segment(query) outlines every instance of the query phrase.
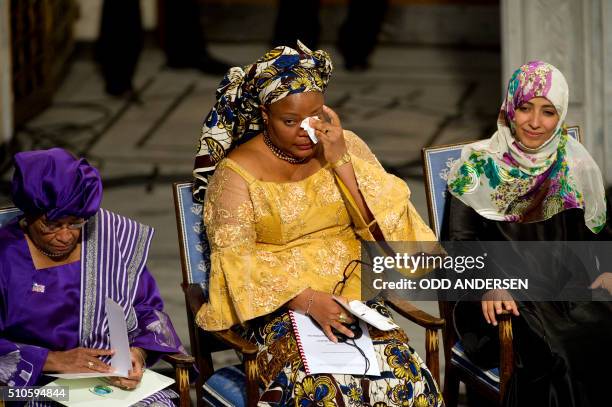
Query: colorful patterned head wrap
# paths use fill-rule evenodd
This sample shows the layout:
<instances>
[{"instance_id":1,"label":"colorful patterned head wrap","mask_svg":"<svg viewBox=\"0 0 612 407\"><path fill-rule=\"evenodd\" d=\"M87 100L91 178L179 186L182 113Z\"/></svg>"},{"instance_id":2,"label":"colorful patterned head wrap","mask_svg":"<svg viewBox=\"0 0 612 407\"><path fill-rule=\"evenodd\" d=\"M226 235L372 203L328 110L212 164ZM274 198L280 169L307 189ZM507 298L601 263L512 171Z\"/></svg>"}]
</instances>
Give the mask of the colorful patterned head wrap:
<instances>
[{"instance_id":1,"label":"colorful patterned head wrap","mask_svg":"<svg viewBox=\"0 0 612 407\"><path fill-rule=\"evenodd\" d=\"M102 183L98 171L83 158L78 159L65 150L57 148L47 150L20 152L15 155L15 170L12 182L12 198L15 205L27 215L35 216L45 214L49 220L56 220L69 216L87 219L93 215L99 210L102 197Z\"/></svg>"},{"instance_id":2,"label":"colorful patterned head wrap","mask_svg":"<svg viewBox=\"0 0 612 407\"><path fill-rule=\"evenodd\" d=\"M531 61L517 69L513 74L509 82L506 96L502 105L501 111L506 113L509 123L514 121L516 109L526 102L536 97L546 97L555 107L560 116L560 124L564 121L568 105L568 98L569 92L567 82L562 73L554 66L541 61ZM552 83L556 84L552 88Z\"/></svg>"},{"instance_id":3,"label":"colorful patterned head wrap","mask_svg":"<svg viewBox=\"0 0 612 407\"><path fill-rule=\"evenodd\" d=\"M487 219L514 222L535 222L548 219L566 209L579 208L585 211L585 223L595 234L605 226L606 216L605 193L601 173L597 165L580 142L568 136L564 123L567 112L569 91L566 79L556 67L541 61L531 61L516 70L509 81L506 96L500 110L497 132L489 139L467 145L463 148L460 160L454 164L448 176L449 192ZM544 97L554 105L559 116L559 121L550 139L537 149L530 149L521 144L514 136L515 111L524 103L536 97Z\"/></svg>"},{"instance_id":4,"label":"colorful patterned head wrap","mask_svg":"<svg viewBox=\"0 0 612 407\"><path fill-rule=\"evenodd\" d=\"M193 173L195 179L194 188L194 198L200 202L207 186L207 177L211 175L219 161L236 145L247 141L263 130L261 106L274 103L292 94L313 91L325 92L333 67L328 53L321 50L313 52L298 41L298 50L281 46L271 50L253 64L243 68L237 67L231 68L221 82L216 93L216 102L204 121Z\"/></svg>"}]
</instances>

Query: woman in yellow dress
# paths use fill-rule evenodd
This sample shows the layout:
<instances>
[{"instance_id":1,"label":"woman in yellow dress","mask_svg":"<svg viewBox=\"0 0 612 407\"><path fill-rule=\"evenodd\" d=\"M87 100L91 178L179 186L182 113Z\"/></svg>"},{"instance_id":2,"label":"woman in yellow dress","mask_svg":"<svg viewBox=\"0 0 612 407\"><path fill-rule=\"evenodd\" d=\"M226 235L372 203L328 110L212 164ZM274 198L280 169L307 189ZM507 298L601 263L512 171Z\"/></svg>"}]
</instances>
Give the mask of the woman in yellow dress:
<instances>
[{"instance_id":1,"label":"woman in yellow dress","mask_svg":"<svg viewBox=\"0 0 612 407\"><path fill-rule=\"evenodd\" d=\"M260 378L264 386L259 405L316 405L439 406L443 404L438 387L424 363L408 344L404 331L381 332L369 326L381 373L381 377L331 374L306 374L291 327L288 310L304 313L316 321L331 341L337 340L332 328L350 337L353 333L343 324L352 320L334 300L334 294L346 300L361 299L361 270L348 268L352 260L361 258L361 240L430 241L436 239L409 201L410 191L402 180L386 172L363 141L353 133L343 129L336 113L324 104L324 92L333 68L327 52L310 50L298 42L298 50L281 46L270 51L252 65L230 69L217 90L217 102L205 120L194 172L196 178L195 197L204 198L204 219L211 248L211 268L208 300L197 314L197 322L204 330L220 330L238 326L247 338L259 345L258 363ZM368 301L369 306L388 316L388 311L381 299ZM314 143L300 124L307 118L319 142Z\"/></svg>"}]
</instances>

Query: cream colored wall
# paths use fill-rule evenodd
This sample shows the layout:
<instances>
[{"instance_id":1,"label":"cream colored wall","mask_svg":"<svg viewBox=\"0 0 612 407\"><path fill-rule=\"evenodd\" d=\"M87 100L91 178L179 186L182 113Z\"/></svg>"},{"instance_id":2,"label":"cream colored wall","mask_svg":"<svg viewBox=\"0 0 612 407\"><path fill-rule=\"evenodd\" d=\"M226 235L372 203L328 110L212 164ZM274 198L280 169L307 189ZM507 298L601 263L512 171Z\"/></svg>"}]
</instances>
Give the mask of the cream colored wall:
<instances>
[{"instance_id":1,"label":"cream colored wall","mask_svg":"<svg viewBox=\"0 0 612 407\"><path fill-rule=\"evenodd\" d=\"M570 90L570 104L566 123L573 125L580 125L582 142L598 164L608 185L612 183L612 47L612 31L608 25L612 19L612 0L501 0L502 52L502 64L504 83L508 80L513 70L525 62L535 59L545 60L558 67L566 76Z\"/></svg>"},{"instance_id":2,"label":"cream colored wall","mask_svg":"<svg viewBox=\"0 0 612 407\"><path fill-rule=\"evenodd\" d=\"M10 0L0 0L0 144L7 142L12 138L13 132L13 103L11 65L10 37L9 23L10 19L9 6Z\"/></svg>"},{"instance_id":3,"label":"cream colored wall","mask_svg":"<svg viewBox=\"0 0 612 407\"><path fill-rule=\"evenodd\" d=\"M75 38L79 41L95 41L99 32L99 27L102 4L102 0L77 0L80 10L80 16L75 26ZM152 30L156 25L157 14L156 13L156 0L140 0L143 25L145 30Z\"/></svg>"}]
</instances>

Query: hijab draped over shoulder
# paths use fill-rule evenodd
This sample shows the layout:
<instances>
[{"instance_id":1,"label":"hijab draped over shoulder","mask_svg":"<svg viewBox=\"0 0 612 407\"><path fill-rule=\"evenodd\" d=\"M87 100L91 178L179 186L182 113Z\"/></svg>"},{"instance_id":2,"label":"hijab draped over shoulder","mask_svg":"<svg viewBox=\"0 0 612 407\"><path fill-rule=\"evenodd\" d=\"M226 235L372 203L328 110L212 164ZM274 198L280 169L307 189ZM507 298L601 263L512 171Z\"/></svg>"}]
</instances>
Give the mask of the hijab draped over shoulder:
<instances>
[{"instance_id":1,"label":"hijab draped over shoulder","mask_svg":"<svg viewBox=\"0 0 612 407\"><path fill-rule=\"evenodd\" d=\"M271 50L254 63L243 68L239 67L231 68L220 83L216 93L216 102L204 121L193 173L194 177L194 198L201 202L208 184L208 178L213 172L216 166L236 145L246 142L263 130L263 119L261 113L261 106L271 104L292 94L313 91L325 92L333 68L329 54L323 50L312 51L298 41L298 50L285 46L277 47Z\"/></svg>"},{"instance_id":2,"label":"hijab draped over shoulder","mask_svg":"<svg viewBox=\"0 0 612 407\"><path fill-rule=\"evenodd\" d=\"M506 95L501 107L497 124L497 131L491 138L467 145L463 148L460 160L453 165L448 178L449 192L480 215L491 220L513 222L536 222L546 220L567 209L578 208L583 209L585 225L594 233L598 233L606 224L606 210L605 195L601 173L597 165L580 142L569 136L565 126L569 92L565 77L556 67L541 61L532 61L522 66L514 72L509 82ZM550 139L537 149L526 148L515 136L514 122L516 110L524 103L536 97L544 97L554 105L559 117L559 121Z\"/></svg>"}]
</instances>

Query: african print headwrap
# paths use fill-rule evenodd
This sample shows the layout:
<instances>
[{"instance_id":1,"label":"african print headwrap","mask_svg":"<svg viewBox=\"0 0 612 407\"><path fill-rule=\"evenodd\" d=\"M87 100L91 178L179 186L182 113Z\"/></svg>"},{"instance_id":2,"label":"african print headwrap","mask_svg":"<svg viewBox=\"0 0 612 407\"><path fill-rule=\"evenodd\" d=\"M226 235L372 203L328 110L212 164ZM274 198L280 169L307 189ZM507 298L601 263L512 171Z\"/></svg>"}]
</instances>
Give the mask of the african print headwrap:
<instances>
[{"instance_id":1,"label":"african print headwrap","mask_svg":"<svg viewBox=\"0 0 612 407\"><path fill-rule=\"evenodd\" d=\"M26 214L32 216L45 214L49 220L57 220L67 216L73 216L86 219L95 214L100 207L102 199L102 183L98 171L87 162L84 158L78 159L67 151L60 148L53 148L48 150L30 151L17 153L14 158L15 162L15 171L13 176L11 192L14 204Z\"/></svg>"},{"instance_id":2,"label":"african print headwrap","mask_svg":"<svg viewBox=\"0 0 612 407\"><path fill-rule=\"evenodd\" d=\"M252 65L231 68L221 82L216 93L216 102L204 121L193 173L194 177L194 198L201 202L207 185L207 178L211 175L219 161L235 146L249 140L263 130L263 120L261 114L261 106L270 104L280 100L291 94L313 91L324 92L333 69L330 57L327 52L320 50L312 52L298 40L298 50L287 47L278 47L269 51Z\"/></svg>"},{"instance_id":3,"label":"african print headwrap","mask_svg":"<svg viewBox=\"0 0 612 407\"><path fill-rule=\"evenodd\" d=\"M506 95L499 114L496 133L489 139L467 145L463 148L460 160L453 165L448 177L449 192L487 219L514 222L535 222L545 220L567 209L578 208L585 210L585 225L596 234L604 227L606 220L606 207L603 180L599 168L585 148L576 140L568 135L564 123L568 106L568 85L562 73L552 65L541 61L532 61L516 70L509 82ZM524 103L536 97L545 97L554 105L559 116L559 121L552 137L537 149L530 149L522 145L514 135L514 125L515 111Z\"/></svg>"}]
</instances>

